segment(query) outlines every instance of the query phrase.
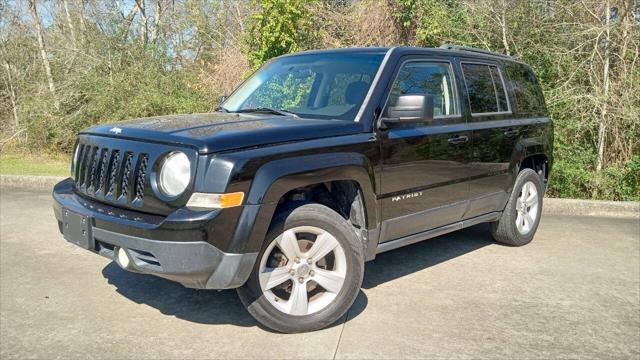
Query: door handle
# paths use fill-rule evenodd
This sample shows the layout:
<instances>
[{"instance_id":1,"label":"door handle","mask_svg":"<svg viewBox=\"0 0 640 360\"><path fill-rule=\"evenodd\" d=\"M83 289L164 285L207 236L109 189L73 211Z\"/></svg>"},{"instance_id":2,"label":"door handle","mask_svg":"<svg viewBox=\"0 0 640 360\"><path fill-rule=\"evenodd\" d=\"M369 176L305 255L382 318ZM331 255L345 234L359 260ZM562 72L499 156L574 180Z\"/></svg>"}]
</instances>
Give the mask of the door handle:
<instances>
[{"instance_id":1,"label":"door handle","mask_svg":"<svg viewBox=\"0 0 640 360\"><path fill-rule=\"evenodd\" d=\"M464 136L461 136L457 135L453 137L448 139L448 142L451 144L460 144L468 142L468 137L463 135Z\"/></svg>"},{"instance_id":2,"label":"door handle","mask_svg":"<svg viewBox=\"0 0 640 360\"><path fill-rule=\"evenodd\" d=\"M519 130L515 129L508 129L508 130L504 132L504 136L510 138L514 137L518 135L519 135Z\"/></svg>"}]
</instances>

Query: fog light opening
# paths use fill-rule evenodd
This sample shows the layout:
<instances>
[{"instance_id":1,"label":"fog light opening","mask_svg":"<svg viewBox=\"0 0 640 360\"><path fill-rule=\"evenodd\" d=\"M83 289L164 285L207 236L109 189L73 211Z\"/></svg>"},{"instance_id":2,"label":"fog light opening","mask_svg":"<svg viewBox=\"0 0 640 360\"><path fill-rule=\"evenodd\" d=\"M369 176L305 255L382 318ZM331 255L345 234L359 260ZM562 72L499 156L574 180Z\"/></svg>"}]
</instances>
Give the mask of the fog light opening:
<instances>
[{"instance_id":1,"label":"fog light opening","mask_svg":"<svg viewBox=\"0 0 640 360\"><path fill-rule=\"evenodd\" d=\"M125 249L121 248L118 248L116 253L117 261L120 266L125 269L128 269L130 264L130 259Z\"/></svg>"}]
</instances>

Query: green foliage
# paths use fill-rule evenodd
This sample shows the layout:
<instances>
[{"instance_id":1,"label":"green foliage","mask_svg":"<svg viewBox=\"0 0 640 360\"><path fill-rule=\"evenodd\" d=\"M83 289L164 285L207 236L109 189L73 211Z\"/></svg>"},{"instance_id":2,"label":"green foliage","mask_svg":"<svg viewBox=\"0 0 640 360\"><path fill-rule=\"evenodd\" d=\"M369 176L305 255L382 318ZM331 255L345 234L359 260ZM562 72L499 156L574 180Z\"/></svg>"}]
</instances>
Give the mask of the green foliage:
<instances>
[{"instance_id":1,"label":"green foliage","mask_svg":"<svg viewBox=\"0 0 640 360\"><path fill-rule=\"evenodd\" d=\"M511 54L533 67L542 87L555 128L555 159L549 190L551 196L640 201L640 72L637 49L640 44L640 30L633 14L633 1L611 0L611 5L619 10L608 26L605 22L606 3L597 1L479 0L239 0L187 0L163 1L164 14L156 23L154 1L144 0L147 4L147 25L142 27L140 11L134 12L134 2L71 2L71 16L78 44L71 44L70 29L62 8L53 1L41 1L45 40L60 107L57 111L48 85L28 8L21 2L9 2L0 9L0 140L18 134L19 147L39 154L69 152L79 130L95 124L163 114L208 111L212 109L217 95L229 93L251 68L256 68L275 56L316 47L371 45L395 46L400 45L437 46L443 43L456 43ZM275 108L294 108L305 100L313 77L280 76L258 97ZM610 91L604 95L605 44L610 44L609 69ZM329 95L331 103L341 103L344 90ZM600 139L604 145L603 157L597 156ZM603 138L599 132L601 124L605 125ZM140 36L146 27L148 36Z\"/></svg>"},{"instance_id":2,"label":"green foliage","mask_svg":"<svg viewBox=\"0 0 640 360\"><path fill-rule=\"evenodd\" d=\"M436 47L444 43L469 44L471 40L466 30L470 24L467 14L467 10L459 0L397 0L388 2L401 40L404 44Z\"/></svg>"},{"instance_id":3,"label":"green foliage","mask_svg":"<svg viewBox=\"0 0 640 360\"><path fill-rule=\"evenodd\" d=\"M190 85L195 79L194 72L183 69L169 70L170 59L161 55L162 53L135 43L120 44L117 38L103 38L94 40L86 51L94 53L100 61L87 63L69 70L67 74L68 79L58 79L67 86L61 88L62 101L60 111L55 111L51 97L32 96L22 101L20 110L28 120L27 129L31 141L57 151L68 151L74 143L77 132L82 129L95 124L105 122L114 122L132 118L174 113L185 113L211 110L212 102L204 91L195 91ZM109 58L109 52L119 56Z\"/></svg>"},{"instance_id":4,"label":"green foliage","mask_svg":"<svg viewBox=\"0 0 640 360\"><path fill-rule=\"evenodd\" d=\"M578 150L572 149L570 157L562 157L556 159L550 181L549 195L570 198L584 198L586 194L591 194L590 198L603 200L616 199L635 201L640 201L640 155L634 155L630 161L621 165L613 165L599 173L593 171L592 166L595 156L593 152L587 149ZM557 152L561 154L567 150L560 148Z\"/></svg>"},{"instance_id":5,"label":"green foliage","mask_svg":"<svg viewBox=\"0 0 640 360\"><path fill-rule=\"evenodd\" d=\"M468 44L471 40L469 35L465 30L470 22L467 16L466 10L459 1L455 0L444 1L440 0L420 0L420 11L417 19L416 38L417 43L422 46L437 47L444 43Z\"/></svg>"},{"instance_id":6,"label":"green foliage","mask_svg":"<svg viewBox=\"0 0 640 360\"><path fill-rule=\"evenodd\" d=\"M416 28L416 22L415 20L418 14L419 8L422 5L420 0L397 0L395 1L389 1L389 3L396 26L398 28L401 41L408 43L415 34Z\"/></svg>"},{"instance_id":7,"label":"green foliage","mask_svg":"<svg viewBox=\"0 0 640 360\"><path fill-rule=\"evenodd\" d=\"M294 0L253 0L252 2L258 10L252 17L248 40L249 48L249 58L252 65L257 68L271 58L308 48L318 36L314 28L314 18L308 6L314 1Z\"/></svg>"}]
</instances>

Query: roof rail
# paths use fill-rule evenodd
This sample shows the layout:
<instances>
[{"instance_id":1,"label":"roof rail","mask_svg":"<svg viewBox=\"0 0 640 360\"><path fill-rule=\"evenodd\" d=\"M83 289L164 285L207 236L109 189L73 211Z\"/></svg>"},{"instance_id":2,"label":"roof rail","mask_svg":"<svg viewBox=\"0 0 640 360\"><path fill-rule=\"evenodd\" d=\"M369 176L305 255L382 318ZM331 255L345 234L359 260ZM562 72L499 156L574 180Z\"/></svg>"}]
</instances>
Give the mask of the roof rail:
<instances>
[{"instance_id":1,"label":"roof rail","mask_svg":"<svg viewBox=\"0 0 640 360\"><path fill-rule=\"evenodd\" d=\"M462 46L463 45L447 44L443 44L439 47L440 49L455 50L472 52L501 57L510 59L514 59L513 57L508 55L477 48Z\"/></svg>"}]
</instances>

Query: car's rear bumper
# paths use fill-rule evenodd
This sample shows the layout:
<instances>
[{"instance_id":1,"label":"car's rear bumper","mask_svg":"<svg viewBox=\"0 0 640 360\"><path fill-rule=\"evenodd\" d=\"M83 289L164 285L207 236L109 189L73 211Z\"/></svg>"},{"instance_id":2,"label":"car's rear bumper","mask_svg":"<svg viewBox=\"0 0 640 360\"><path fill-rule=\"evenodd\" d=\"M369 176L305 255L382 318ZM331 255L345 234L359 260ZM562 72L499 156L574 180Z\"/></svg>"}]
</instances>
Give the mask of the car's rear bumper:
<instances>
[{"instance_id":1,"label":"car's rear bumper","mask_svg":"<svg viewBox=\"0 0 640 360\"><path fill-rule=\"evenodd\" d=\"M250 275L258 253L227 253L204 241L172 241L146 238L109 230L96 226L96 219L99 219L98 223L103 224L111 219L121 227L124 221L118 214L101 211L72 192L72 181L68 179L56 185L53 190L54 210L61 232L68 241L116 261L122 267L131 271L151 274L179 282L185 286L194 288L221 289L240 287ZM186 234L198 228L197 221L185 219L182 228ZM127 221L137 221L129 211ZM125 262L119 259L126 254ZM140 220L145 216L140 213ZM179 225L174 222L171 227ZM144 226L155 226L148 223ZM123 251L119 258L119 251Z\"/></svg>"}]
</instances>

